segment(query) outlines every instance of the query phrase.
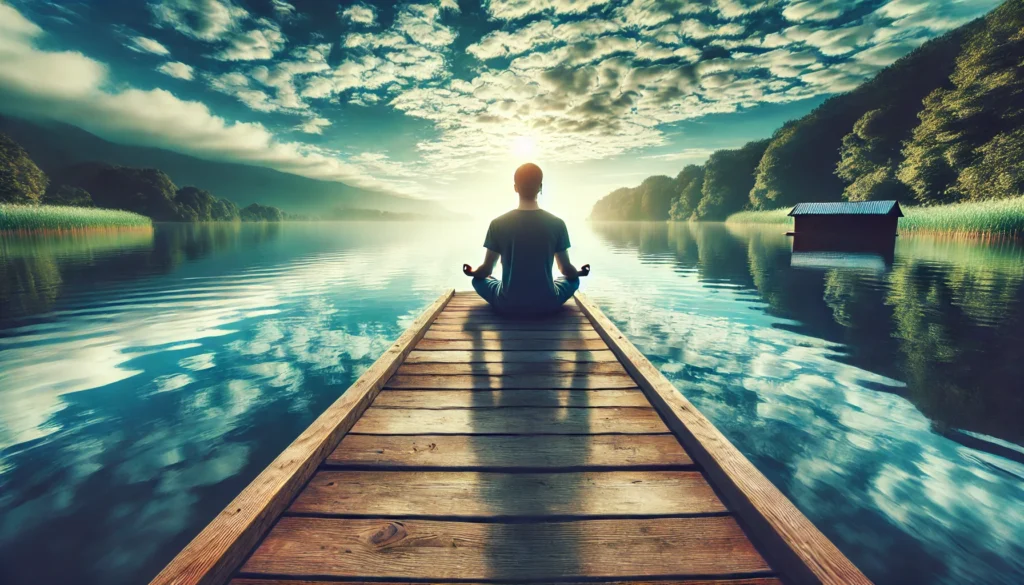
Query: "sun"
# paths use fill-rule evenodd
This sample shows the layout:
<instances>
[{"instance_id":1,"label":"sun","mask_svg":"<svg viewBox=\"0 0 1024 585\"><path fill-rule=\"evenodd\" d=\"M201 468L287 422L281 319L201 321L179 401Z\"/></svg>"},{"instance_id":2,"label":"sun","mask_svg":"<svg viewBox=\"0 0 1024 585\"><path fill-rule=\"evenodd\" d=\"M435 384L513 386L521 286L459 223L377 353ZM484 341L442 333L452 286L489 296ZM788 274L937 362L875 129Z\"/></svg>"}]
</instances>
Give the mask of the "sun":
<instances>
[{"instance_id":1,"label":"sun","mask_svg":"<svg viewBox=\"0 0 1024 585\"><path fill-rule=\"evenodd\" d=\"M511 153L516 159L520 160L531 159L536 153L536 145L534 140L530 136L524 135L519 135L514 138L511 145Z\"/></svg>"}]
</instances>

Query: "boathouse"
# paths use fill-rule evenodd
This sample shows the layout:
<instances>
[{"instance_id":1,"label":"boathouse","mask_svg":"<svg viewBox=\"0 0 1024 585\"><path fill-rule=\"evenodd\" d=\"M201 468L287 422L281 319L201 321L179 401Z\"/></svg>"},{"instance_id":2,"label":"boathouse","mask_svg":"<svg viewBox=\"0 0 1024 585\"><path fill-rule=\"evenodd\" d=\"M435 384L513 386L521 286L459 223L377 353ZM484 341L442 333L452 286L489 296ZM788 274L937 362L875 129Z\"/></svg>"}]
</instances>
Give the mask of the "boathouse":
<instances>
[{"instance_id":1,"label":"boathouse","mask_svg":"<svg viewBox=\"0 0 1024 585\"><path fill-rule=\"evenodd\" d=\"M841 202L801 203L796 205L789 214L794 220L794 231L792 235L843 236L853 236L877 238L896 236L899 218L904 216L897 201L866 201L864 202Z\"/></svg>"}]
</instances>

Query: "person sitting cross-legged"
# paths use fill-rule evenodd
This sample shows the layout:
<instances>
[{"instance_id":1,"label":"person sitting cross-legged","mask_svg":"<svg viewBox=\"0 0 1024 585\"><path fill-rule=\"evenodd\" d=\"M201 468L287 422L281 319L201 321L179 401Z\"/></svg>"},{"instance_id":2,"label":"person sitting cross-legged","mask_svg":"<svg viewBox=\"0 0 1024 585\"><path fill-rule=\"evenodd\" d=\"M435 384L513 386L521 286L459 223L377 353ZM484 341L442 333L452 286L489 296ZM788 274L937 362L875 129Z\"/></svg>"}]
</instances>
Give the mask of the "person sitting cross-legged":
<instances>
[{"instance_id":1,"label":"person sitting cross-legged","mask_svg":"<svg viewBox=\"0 0 1024 585\"><path fill-rule=\"evenodd\" d=\"M491 221L484 242L486 251L483 263L476 269L465 263L462 271L473 278L472 285L479 295L499 312L520 315L539 315L556 311L579 289L579 278L590 273L590 265L583 265L579 270L570 262L567 250L570 246L567 228L563 220L539 207L537 199L542 186L543 173L536 164L528 163L517 168L514 177L514 187L519 196L519 204L517 208ZM491 276L499 257L502 264L502 277L500 281ZM563 277L552 279L552 262L556 262Z\"/></svg>"}]
</instances>

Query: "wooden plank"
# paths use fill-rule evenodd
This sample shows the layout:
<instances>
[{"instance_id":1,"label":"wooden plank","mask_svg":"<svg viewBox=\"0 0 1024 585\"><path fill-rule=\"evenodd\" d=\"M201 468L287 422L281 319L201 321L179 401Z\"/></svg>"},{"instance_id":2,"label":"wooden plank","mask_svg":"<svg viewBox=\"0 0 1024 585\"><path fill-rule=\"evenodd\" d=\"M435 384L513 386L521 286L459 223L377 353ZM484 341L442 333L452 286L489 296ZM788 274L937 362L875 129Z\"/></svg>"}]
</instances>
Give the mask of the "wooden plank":
<instances>
[{"instance_id":1,"label":"wooden plank","mask_svg":"<svg viewBox=\"0 0 1024 585\"><path fill-rule=\"evenodd\" d=\"M585 578L714 576L768 576L770 569L730 516L683 518L592 520L568 522L512 523L449 522L425 520L394 521L366 519L283 517L241 569L246 578L258 574L362 578L436 580L529 580L549 582L577 574Z\"/></svg>"},{"instance_id":2,"label":"wooden plank","mask_svg":"<svg viewBox=\"0 0 1024 585\"><path fill-rule=\"evenodd\" d=\"M502 363L490 362L468 363L439 363L403 364L395 375L466 375L489 376L504 376L520 374L558 376L582 376L596 374L617 374L621 376L628 376L625 369L619 362L595 362L573 363L563 362L541 363Z\"/></svg>"},{"instance_id":3,"label":"wooden plank","mask_svg":"<svg viewBox=\"0 0 1024 585\"><path fill-rule=\"evenodd\" d=\"M622 389L636 387L635 382L627 375L602 374L564 375L544 375L515 374L499 376L469 375L395 375L388 382L386 388L423 389L475 389L488 390L511 389Z\"/></svg>"},{"instance_id":4,"label":"wooden plank","mask_svg":"<svg viewBox=\"0 0 1024 585\"><path fill-rule=\"evenodd\" d=\"M692 465L692 461L673 435L619 435L501 436L416 435L409 436L350 435L344 438L339 446L324 462L329 465L398 468L502 469L506 470L555 468L563 470L575 470L628 467L659 468L674 468Z\"/></svg>"},{"instance_id":5,"label":"wooden plank","mask_svg":"<svg viewBox=\"0 0 1024 585\"><path fill-rule=\"evenodd\" d=\"M451 314L455 313L506 316L501 313L497 312L485 304L450 304L446 308L444 314ZM551 315L584 315L575 303L565 305L559 310Z\"/></svg>"},{"instance_id":6,"label":"wooden plank","mask_svg":"<svg viewBox=\"0 0 1024 585\"><path fill-rule=\"evenodd\" d=\"M487 341L558 339L593 340L600 340L599 334L594 330L571 331L561 330L544 330L538 331L530 330L492 331L460 331L453 329L440 329L436 330L428 330L423 339L438 340Z\"/></svg>"},{"instance_id":7,"label":"wooden plank","mask_svg":"<svg viewBox=\"0 0 1024 585\"><path fill-rule=\"evenodd\" d=\"M712 483L723 495L727 503L743 521L776 568L794 583L837 585L860 585L871 583L766 477L757 470L699 410L694 407L585 295L577 294L576 301L592 320L605 340L622 361L655 406L663 415L692 457L704 468Z\"/></svg>"},{"instance_id":8,"label":"wooden plank","mask_svg":"<svg viewBox=\"0 0 1024 585\"><path fill-rule=\"evenodd\" d=\"M512 351L535 350L547 351L556 350L568 351L579 350L600 350L607 349L607 345L601 339L516 339L494 340L451 340L425 339L420 341L416 347L417 350L489 350Z\"/></svg>"},{"instance_id":9,"label":"wooden plank","mask_svg":"<svg viewBox=\"0 0 1024 585\"><path fill-rule=\"evenodd\" d=\"M350 432L368 434L528 434L534 435L558 434L604 434L609 433L640 434L669 432L653 408L536 408L508 407L495 408L436 410L384 408L368 408Z\"/></svg>"},{"instance_id":10,"label":"wooden plank","mask_svg":"<svg viewBox=\"0 0 1024 585\"><path fill-rule=\"evenodd\" d=\"M342 438L372 401L381 388L420 339L431 322L451 298L454 291L449 290L430 305L382 356L259 475L151 581L151 585L207 585L226 581L302 487L325 457L336 448Z\"/></svg>"},{"instance_id":11,"label":"wooden plank","mask_svg":"<svg viewBox=\"0 0 1024 585\"><path fill-rule=\"evenodd\" d=\"M782 585L781 581L772 577L764 577L766 578L710 580L699 579L643 581L601 581L602 585ZM280 580L272 578L239 578L231 581L228 585L337 585L339 581ZM429 582L363 581L345 581L346 585L446 585L439 582ZM562 585L593 585L594 581L586 582L568 582L558 581ZM482 583L462 583L462 585L486 585Z\"/></svg>"},{"instance_id":12,"label":"wooden plank","mask_svg":"<svg viewBox=\"0 0 1024 585\"><path fill-rule=\"evenodd\" d=\"M452 390L386 390L380 393L372 404L374 408L424 408L435 409L501 407L651 407L646 397L639 389L625 390L518 390L496 391Z\"/></svg>"},{"instance_id":13,"label":"wooden plank","mask_svg":"<svg viewBox=\"0 0 1024 585\"><path fill-rule=\"evenodd\" d=\"M477 323L526 323L535 324L542 327L550 324L589 323L587 317L581 312L577 314L559 314L542 318L529 318L483 313L447 312L438 316L435 323L439 325L446 324Z\"/></svg>"},{"instance_id":14,"label":"wooden plank","mask_svg":"<svg viewBox=\"0 0 1024 585\"><path fill-rule=\"evenodd\" d=\"M431 330L438 331L582 331L594 331L592 324L583 321L577 322L557 322L549 323L536 321L514 322L503 323L476 323L472 322L442 323L432 325Z\"/></svg>"},{"instance_id":15,"label":"wooden plank","mask_svg":"<svg viewBox=\"0 0 1024 585\"><path fill-rule=\"evenodd\" d=\"M560 363L617 362L618 358L609 350L549 351L519 351L511 352L484 350L478 351L464 351L452 350L431 351L413 350L405 360L405 364L432 363L479 363L483 362L504 363Z\"/></svg>"},{"instance_id":16,"label":"wooden plank","mask_svg":"<svg viewBox=\"0 0 1024 585\"><path fill-rule=\"evenodd\" d=\"M537 519L633 516L706 515L726 513L726 509L699 471L634 471L543 473L511 473L464 471L326 471L318 472L289 508L287 513L298 514L408 518L429 517L444 519Z\"/></svg>"}]
</instances>

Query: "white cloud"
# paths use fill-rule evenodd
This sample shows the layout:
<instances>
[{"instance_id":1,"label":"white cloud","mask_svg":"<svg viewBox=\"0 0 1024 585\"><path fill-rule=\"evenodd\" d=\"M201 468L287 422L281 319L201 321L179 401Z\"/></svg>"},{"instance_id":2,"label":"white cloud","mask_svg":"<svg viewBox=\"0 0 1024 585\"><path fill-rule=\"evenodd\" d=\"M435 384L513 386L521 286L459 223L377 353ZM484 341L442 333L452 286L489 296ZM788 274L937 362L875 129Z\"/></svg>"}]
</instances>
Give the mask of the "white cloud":
<instances>
[{"instance_id":1,"label":"white cloud","mask_svg":"<svg viewBox=\"0 0 1024 585\"><path fill-rule=\"evenodd\" d=\"M611 0L489 0L485 5L487 11L494 19L513 20L540 13L569 14L580 14L588 11L593 7L607 5Z\"/></svg>"},{"instance_id":2,"label":"white cloud","mask_svg":"<svg viewBox=\"0 0 1024 585\"><path fill-rule=\"evenodd\" d=\"M284 19L293 18L296 14L296 10L295 6L283 0L272 0L272 8L278 16Z\"/></svg>"},{"instance_id":3,"label":"white cloud","mask_svg":"<svg viewBox=\"0 0 1024 585\"><path fill-rule=\"evenodd\" d=\"M323 133L323 128L327 127L331 125L331 121L325 118L317 116L308 119L296 127L296 130L306 133L319 135Z\"/></svg>"},{"instance_id":4,"label":"white cloud","mask_svg":"<svg viewBox=\"0 0 1024 585\"><path fill-rule=\"evenodd\" d=\"M374 7L361 3L356 3L346 8L339 13L340 18L354 24L366 26L373 26L376 22L376 11Z\"/></svg>"},{"instance_id":5,"label":"white cloud","mask_svg":"<svg viewBox=\"0 0 1024 585\"><path fill-rule=\"evenodd\" d=\"M239 22L248 16L246 10L233 4L230 0L154 0L149 7L158 25L171 27L189 37L205 41L214 41L219 39L222 35L236 27Z\"/></svg>"},{"instance_id":6,"label":"white cloud","mask_svg":"<svg viewBox=\"0 0 1024 585\"><path fill-rule=\"evenodd\" d=\"M158 71L175 78L185 80L192 80L194 76L192 67L182 62L168 62L161 65L157 68Z\"/></svg>"},{"instance_id":7,"label":"white cloud","mask_svg":"<svg viewBox=\"0 0 1024 585\"><path fill-rule=\"evenodd\" d=\"M144 52L164 56L169 55L170 51L163 45L157 41L148 37L134 36L129 39L128 49L138 52Z\"/></svg>"},{"instance_id":8,"label":"white cloud","mask_svg":"<svg viewBox=\"0 0 1024 585\"><path fill-rule=\"evenodd\" d=\"M265 19L261 19L256 22L257 28L231 35L228 41L228 46L215 54L214 58L226 61L238 61L269 60L285 46L286 39L275 22Z\"/></svg>"}]
</instances>

